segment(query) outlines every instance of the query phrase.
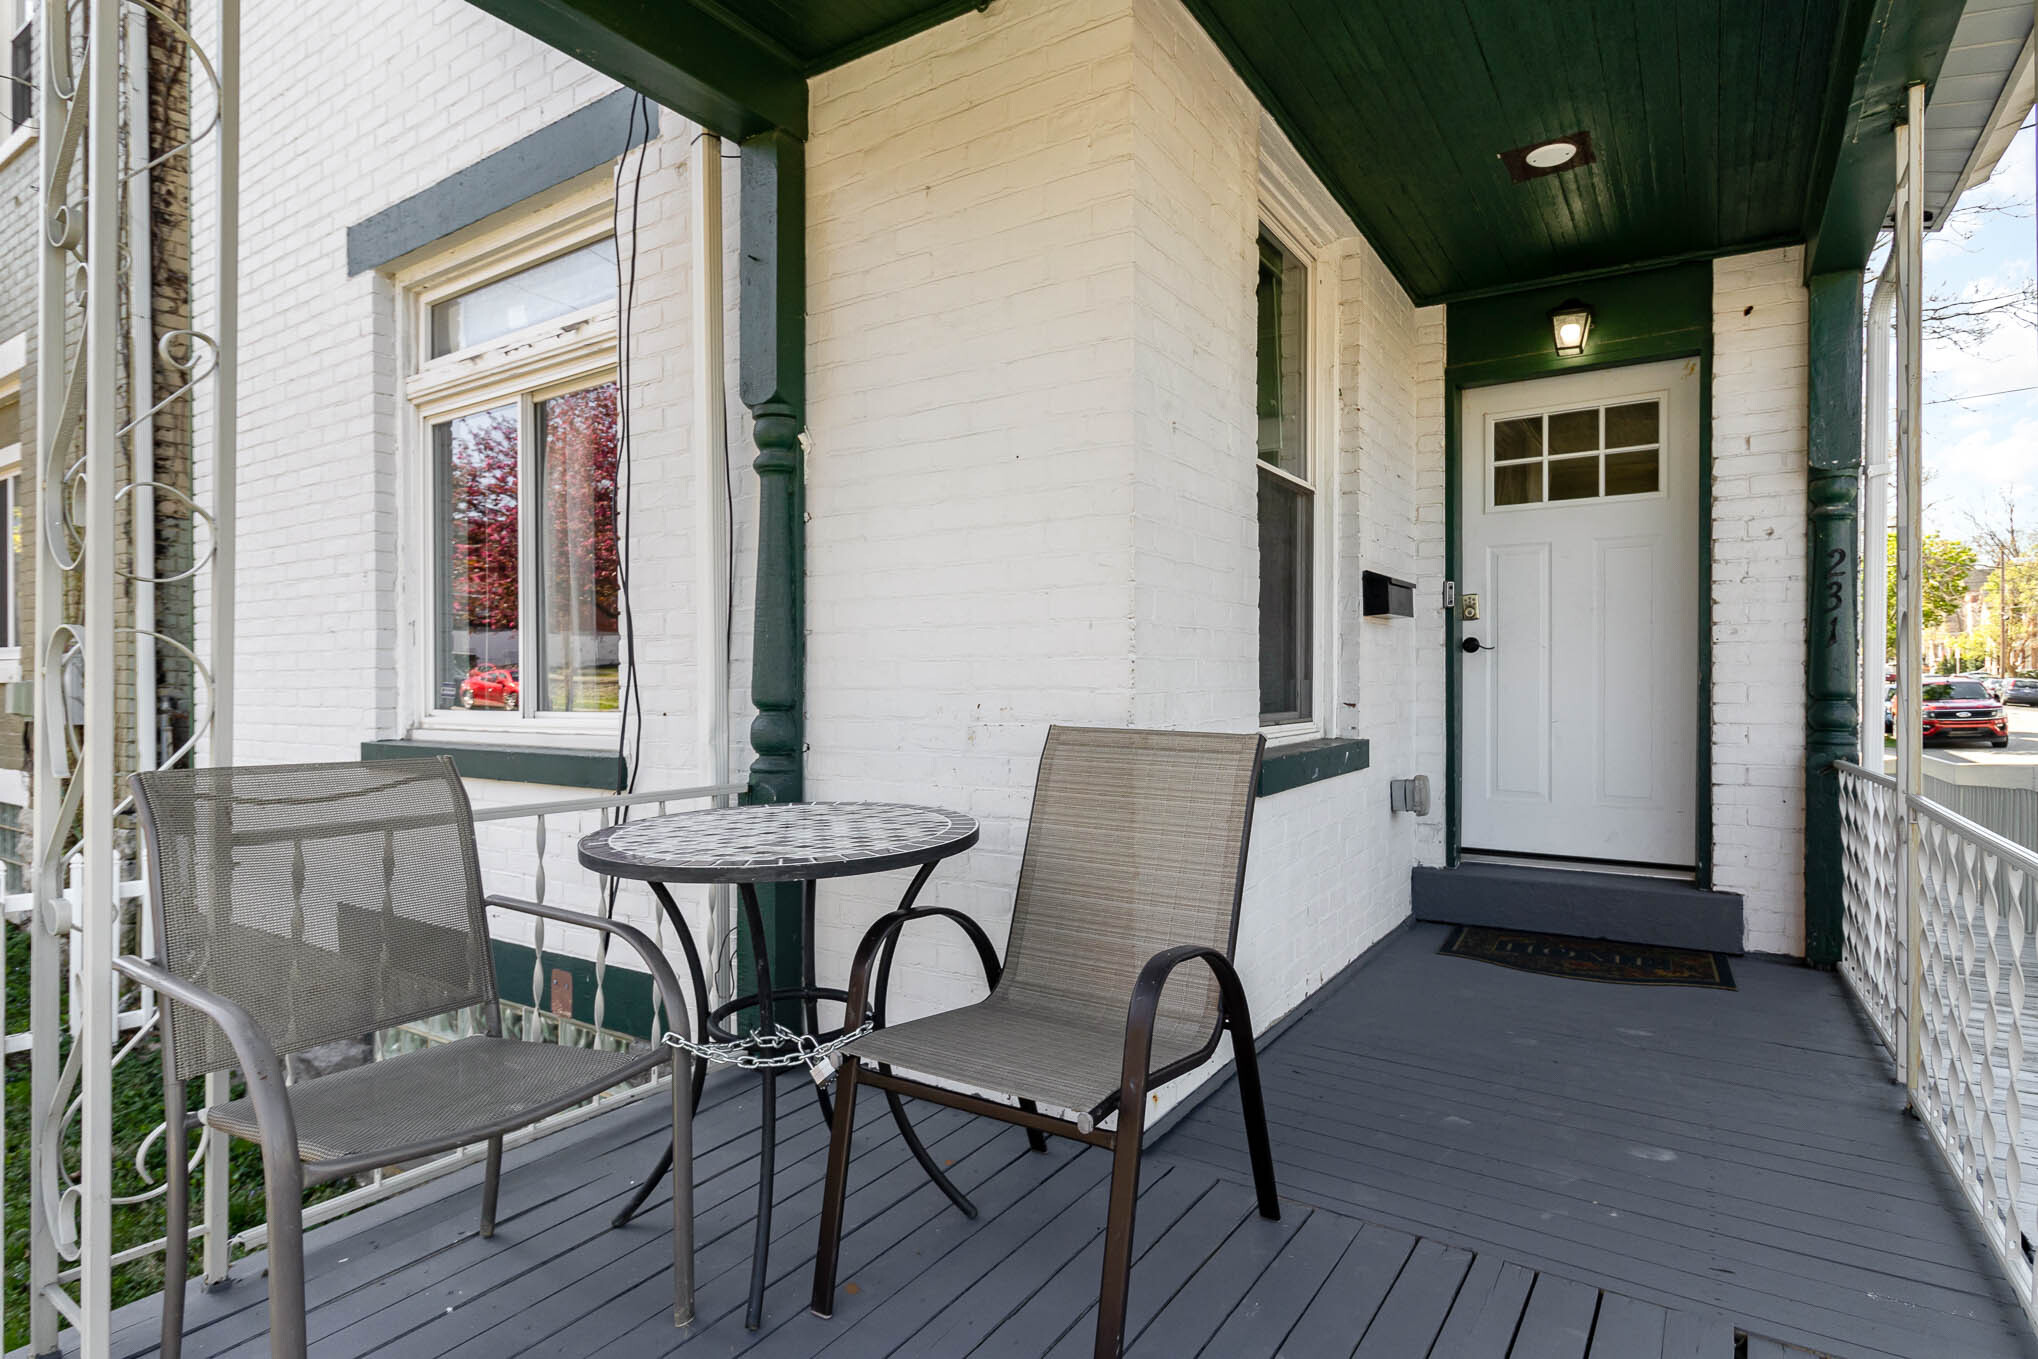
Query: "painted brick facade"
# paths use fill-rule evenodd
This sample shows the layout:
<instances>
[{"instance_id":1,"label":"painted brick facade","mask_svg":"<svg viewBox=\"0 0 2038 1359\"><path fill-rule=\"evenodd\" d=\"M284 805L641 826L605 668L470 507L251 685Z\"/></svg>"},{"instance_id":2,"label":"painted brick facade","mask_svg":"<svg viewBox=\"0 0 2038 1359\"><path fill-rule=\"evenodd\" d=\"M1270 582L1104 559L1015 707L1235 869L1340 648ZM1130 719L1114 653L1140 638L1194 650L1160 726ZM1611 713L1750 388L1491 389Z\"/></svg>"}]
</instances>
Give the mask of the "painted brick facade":
<instances>
[{"instance_id":1,"label":"painted brick facade","mask_svg":"<svg viewBox=\"0 0 2038 1359\"><path fill-rule=\"evenodd\" d=\"M1803 952L1803 836L1806 480L1807 434L1807 305L1799 246L1718 260L1714 268L1712 600L1714 884L1744 894L1745 942L1749 950L1797 955Z\"/></svg>"}]
</instances>

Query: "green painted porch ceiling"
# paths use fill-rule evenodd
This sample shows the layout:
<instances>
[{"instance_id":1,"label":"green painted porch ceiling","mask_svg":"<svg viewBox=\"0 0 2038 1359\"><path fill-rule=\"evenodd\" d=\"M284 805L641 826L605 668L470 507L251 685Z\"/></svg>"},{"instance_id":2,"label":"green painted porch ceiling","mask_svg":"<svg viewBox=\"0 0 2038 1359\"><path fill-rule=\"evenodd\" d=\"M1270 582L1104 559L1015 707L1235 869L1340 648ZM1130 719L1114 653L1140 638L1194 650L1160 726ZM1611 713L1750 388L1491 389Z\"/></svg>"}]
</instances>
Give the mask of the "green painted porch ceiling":
<instances>
[{"instance_id":1,"label":"green painted porch ceiling","mask_svg":"<svg viewBox=\"0 0 2038 1359\"><path fill-rule=\"evenodd\" d=\"M1259 88L1258 92L1418 301L1436 301L1646 263L1708 256L1805 238L1832 172L1832 152L1850 99L1866 7L1847 0L1423 0L1188 0L1190 8ZM1583 130L1590 134L1597 163L1513 184L1496 153Z\"/></svg>"},{"instance_id":2,"label":"green painted porch ceiling","mask_svg":"<svg viewBox=\"0 0 2038 1359\"><path fill-rule=\"evenodd\" d=\"M1431 302L1520 287L1534 282L1802 240L1814 233L1849 101L1871 4L1860 0L1299 0L1185 0L1418 301ZM922 0L754 0L726 7L808 71L825 68L975 6ZM1512 183L1497 153L1581 130L1591 134L1596 163L1519 184Z\"/></svg>"}]
</instances>

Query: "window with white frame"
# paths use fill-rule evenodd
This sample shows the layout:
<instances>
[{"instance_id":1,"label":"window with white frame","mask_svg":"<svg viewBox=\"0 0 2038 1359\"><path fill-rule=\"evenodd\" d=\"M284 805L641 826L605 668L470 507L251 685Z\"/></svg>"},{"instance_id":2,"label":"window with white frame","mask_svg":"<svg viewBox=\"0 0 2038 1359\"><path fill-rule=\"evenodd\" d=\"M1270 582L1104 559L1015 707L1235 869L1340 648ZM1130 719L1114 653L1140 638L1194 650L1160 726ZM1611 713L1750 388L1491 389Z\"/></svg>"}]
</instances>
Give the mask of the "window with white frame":
<instances>
[{"instance_id":1,"label":"window with white frame","mask_svg":"<svg viewBox=\"0 0 2038 1359\"><path fill-rule=\"evenodd\" d=\"M1317 722L1317 636L1318 490L1312 440L1309 270L1298 253L1265 228L1259 233L1256 297L1256 398L1259 559L1259 656L1260 722L1274 728Z\"/></svg>"},{"instance_id":2,"label":"window with white frame","mask_svg":"<svg viewBox=\"0 0 2038 1359\"><path fill-rule=\"evenodd\" d=\"M540 222L527 235L468 252L408 281L416 368L407 385L414 414L415 567L420 725L485 731L612 732L618 709L622 639L617 512L620 439L616 363L616 255L606 212L587 210Z\"/></svg>"},{"instance_id":3,"label":"window with white frame","mask_svg":"<svg viewBox=\"0 0 2038 1359\"><path fill-rule=\"evenodd\" d=\"M19 679L22 642L18 594L23 550L21 412L17 369L12 373L0 373L0 680ZM0 361L5 361L6 355L19 346L0 346Z\"/></svg>"},{"instance_id":4,"label":"window with white frame","mask_svg":"<svg viewBox=\"0 0 2038 1359\"><path fill-rule=\"evenodd\" d=\"M7 116L5 131L12 132L32 121L35 104L33 89L34 63L33 27L35 0L0 0L0 40L5 42L7 89L4 106Z\"/></svg>"}]
</instances>

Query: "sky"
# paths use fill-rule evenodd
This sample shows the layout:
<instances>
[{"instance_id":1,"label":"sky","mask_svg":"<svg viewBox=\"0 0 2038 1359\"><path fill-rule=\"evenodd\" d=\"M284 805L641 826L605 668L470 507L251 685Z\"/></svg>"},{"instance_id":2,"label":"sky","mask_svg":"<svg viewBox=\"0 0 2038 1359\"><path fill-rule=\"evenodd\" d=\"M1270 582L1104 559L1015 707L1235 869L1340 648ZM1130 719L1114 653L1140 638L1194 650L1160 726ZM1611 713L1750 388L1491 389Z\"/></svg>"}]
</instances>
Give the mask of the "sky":
<instances>
[{"instance_id":1,"label":"sky","mask_svg":"<svg viewBox=\"0 0 2038 1359\"><path fill-rule=\"evenodd\" d=\"M2038 336L2038 332L2021 320L2000 327L1977 346L1966 347L1927 338L1924 371L1925 526L1927 531L1963 539L1975 536L1975 519L2001 519L2006 496L2019 498L2018 533L2038 542ZM2032 280L2034 259L2034 132L2028 120L1988 182L1969 190L1943 228L1926 236L1925 281L1928 298L1992 295L2011 291Z\"/></svg>"}]
</instances>

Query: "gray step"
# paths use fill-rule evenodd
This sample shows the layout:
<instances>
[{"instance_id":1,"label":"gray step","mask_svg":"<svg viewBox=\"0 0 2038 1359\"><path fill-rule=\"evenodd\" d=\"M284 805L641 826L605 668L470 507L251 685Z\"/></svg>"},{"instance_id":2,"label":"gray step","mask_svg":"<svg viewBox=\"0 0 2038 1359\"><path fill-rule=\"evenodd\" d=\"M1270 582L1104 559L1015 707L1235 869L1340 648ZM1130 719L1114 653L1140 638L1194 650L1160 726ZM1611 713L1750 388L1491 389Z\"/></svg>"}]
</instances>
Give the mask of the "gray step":
<instances>
[{"instance_id":1,"label":"gray step","mask_svg":"<svg viewBox=\"0 0 2038 1359\"><path fill-rule=\"evenodd\" d=\"M1610 940L1740 953L1743 940L1743 898L1737 893L1708 890L1676 880L1595 871L1493 863L1466 863L1454 868L1418 867L1412 870L1413 914L1417 920L1528 930Z\"/></svg>"}]
</instances>

